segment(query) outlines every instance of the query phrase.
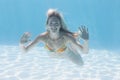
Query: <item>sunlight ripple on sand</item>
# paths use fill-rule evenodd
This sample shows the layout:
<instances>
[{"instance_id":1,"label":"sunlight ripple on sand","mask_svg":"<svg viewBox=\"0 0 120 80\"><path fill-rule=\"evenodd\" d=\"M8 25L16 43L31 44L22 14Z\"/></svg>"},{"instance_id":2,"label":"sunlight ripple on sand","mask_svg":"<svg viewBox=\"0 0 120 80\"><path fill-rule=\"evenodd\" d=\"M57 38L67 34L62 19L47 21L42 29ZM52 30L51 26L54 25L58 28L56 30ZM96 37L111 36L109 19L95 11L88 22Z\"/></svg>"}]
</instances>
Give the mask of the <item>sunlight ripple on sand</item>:
<instances>
[{"instance_id":1,"label":"sunlight ripple on sand","mask_svg":"<svg viewBox=\"0 0 120 80\"><path fill-rule=\"evenodd\" d=\"M62 59L52 58L48 56L49 53L42 47L37 47L30 51L31 52L25 53L20 52L20 51L18 46L13 46L1 45L0 48L0 80L120 80L120 54L118 53L111 52L106 50L98 50L90 49L90 50L89 54L82 54L83 59L84 61L84 65L82 66L78 66L69 61L65 59Z\"/></svg>"}]
</instances>

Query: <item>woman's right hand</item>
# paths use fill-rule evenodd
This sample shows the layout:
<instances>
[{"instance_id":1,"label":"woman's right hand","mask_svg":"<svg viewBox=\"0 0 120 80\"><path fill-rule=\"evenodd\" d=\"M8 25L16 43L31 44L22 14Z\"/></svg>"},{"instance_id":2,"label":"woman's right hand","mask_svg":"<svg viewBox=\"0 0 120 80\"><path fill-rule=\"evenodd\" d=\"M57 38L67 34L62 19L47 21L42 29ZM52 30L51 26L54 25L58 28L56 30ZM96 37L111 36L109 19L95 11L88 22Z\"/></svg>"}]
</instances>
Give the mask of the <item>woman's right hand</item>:
<instances>
[{"instance_id":1,"label":"woman's right hand","mask_svg":"<svg viewBox=\"0 0 120 80\"><path fill-rule=\"evenodd\" d=\"M89 35L88 28L84 27L86 26L83 26L79 27L79 33L81 38L85 40L89 40Z\"/></svg>"},{"instance_id":2,"label":"woman's right hand","mask_svg":"<svg viewBox=\"0 0 120 80\"><path fill-rule=\"evenodd\" d=\"M29 39L31 35L29 32L25 32L22 36L20 40L20 43L23 44L28 43L26 42L31 41Z\"/></svg>"}]
</instances>

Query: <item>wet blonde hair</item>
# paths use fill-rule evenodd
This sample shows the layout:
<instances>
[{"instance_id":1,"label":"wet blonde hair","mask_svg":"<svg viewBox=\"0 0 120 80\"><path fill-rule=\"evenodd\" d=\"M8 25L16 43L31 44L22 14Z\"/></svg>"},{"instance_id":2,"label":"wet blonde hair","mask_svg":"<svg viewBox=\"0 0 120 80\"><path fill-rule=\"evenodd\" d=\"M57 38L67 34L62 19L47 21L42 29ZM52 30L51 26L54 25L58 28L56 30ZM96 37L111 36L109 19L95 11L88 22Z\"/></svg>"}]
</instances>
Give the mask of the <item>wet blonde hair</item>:
<instances>
[{"instance_id":1,"label":"wet blonde hair","mask_svg":"<svg viewBox=\"0 0 120 80\"><path fill-rule=\"evenodd\" d=\"M66 25L63 19L62 14L61 14L55 9L49 9L47 12L47 17L46 26L48 24L49 18L53 16L57 17L60 21L61 25L60 31L68 33L73 35L73 33L68 30Z\"/></svg>"}]
</instances>

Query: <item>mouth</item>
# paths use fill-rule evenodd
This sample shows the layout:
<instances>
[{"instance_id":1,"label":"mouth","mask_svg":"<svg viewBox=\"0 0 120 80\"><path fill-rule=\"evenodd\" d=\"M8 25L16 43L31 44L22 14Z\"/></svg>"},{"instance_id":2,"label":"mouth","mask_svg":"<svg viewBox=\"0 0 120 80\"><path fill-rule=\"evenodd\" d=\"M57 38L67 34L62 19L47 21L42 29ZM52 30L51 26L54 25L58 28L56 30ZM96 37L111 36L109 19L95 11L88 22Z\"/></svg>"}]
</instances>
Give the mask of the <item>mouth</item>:
<instances>
[{"instance_id":1,"label":"mouth","mask_svg":"<svg viewBox=\"0 0 120 80\"><path fill-rule=\"evenodd\" d=\"M57 28L55 28L50 30L54 31L53 32L57 31Z\"/></svg>"}]
</instances>

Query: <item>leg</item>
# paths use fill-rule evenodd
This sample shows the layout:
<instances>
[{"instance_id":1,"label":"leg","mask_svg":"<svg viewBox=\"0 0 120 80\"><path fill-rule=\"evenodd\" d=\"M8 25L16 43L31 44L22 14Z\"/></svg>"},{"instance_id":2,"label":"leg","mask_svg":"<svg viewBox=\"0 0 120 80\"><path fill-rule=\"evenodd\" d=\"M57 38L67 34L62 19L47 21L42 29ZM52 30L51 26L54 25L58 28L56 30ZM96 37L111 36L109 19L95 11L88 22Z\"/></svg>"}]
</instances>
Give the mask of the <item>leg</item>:
<instances>
[{"instance_id":1,"label":"leg","mask_svg":"<svg viewBox=\"0 0 120 80\"><path fill-rule=\"evenodd\" d=\"M65 57L72 61L74 63L81 66L82 64L83 66L83 61L81 56L79 55L81 54L75 53L69 49L68 49L65 54Z\"/></svg>"}]
</instances>

